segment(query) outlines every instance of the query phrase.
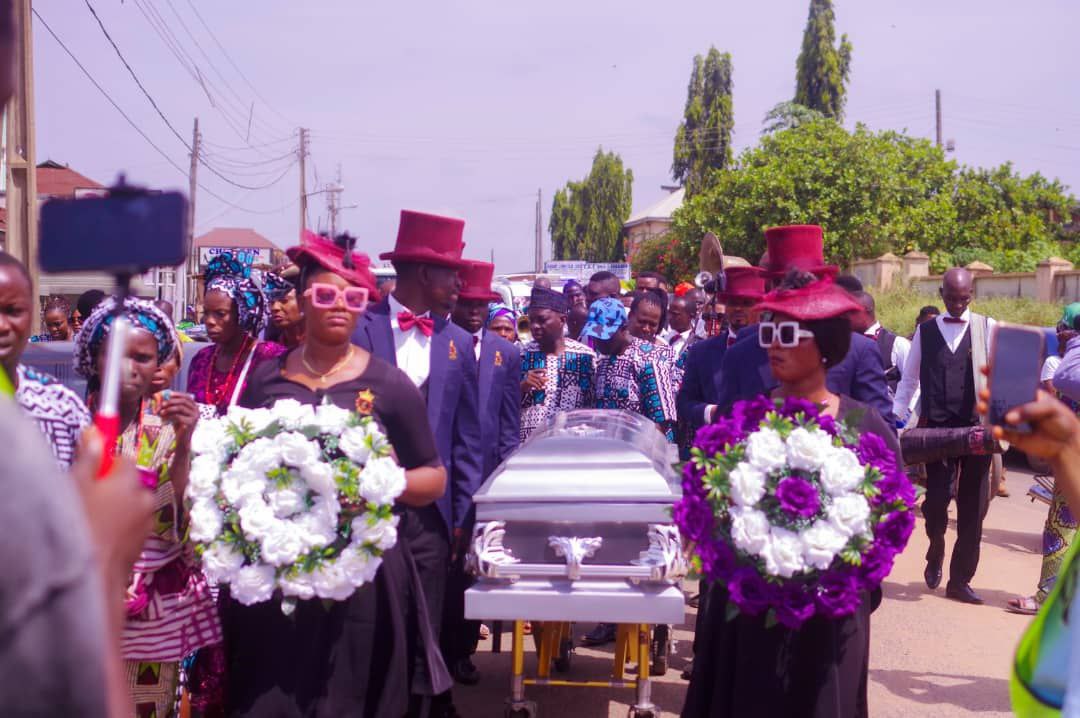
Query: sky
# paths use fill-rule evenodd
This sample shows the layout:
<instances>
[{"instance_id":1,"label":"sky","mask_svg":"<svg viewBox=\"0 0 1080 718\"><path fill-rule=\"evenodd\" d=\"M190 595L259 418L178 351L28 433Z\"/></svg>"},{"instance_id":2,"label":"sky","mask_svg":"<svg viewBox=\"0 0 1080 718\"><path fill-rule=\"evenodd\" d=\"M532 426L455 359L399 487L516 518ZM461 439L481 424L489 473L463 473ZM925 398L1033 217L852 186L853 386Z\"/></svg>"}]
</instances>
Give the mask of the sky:
<instances>
[{"instance_id":1,"label":"sky","mask_svg":"<svg viewBox=\"0 0 1080 718\"><path fill-rule=\"evenodd\" d=\"M663 198L693 58L713 45L734 59L735 151L756 145L767 110L794 95L795 69L809 2L805 0L567 1L532 3L479 0L381 3L347 0L33 0L38 13L112 99L167 157L155 150L93 85L38 20L33 31L38 160L53 159L107 185L122 171L132 183L187 191L192 120L198 116L208 165L198 169L195 235L216 227L252 227L282 247L295 243L300 227L297 127L310 129L307 192L318 192L341 176L340 226L359 237L359 248L374 256L393 247L401 208L465 217L466 257L495 261L499 273L532 270L537 191L541 193L546 257L551 253L546 226L554 190L586 175L597 147L617 151L634 174L635 212ZM1068 0L835 0L837 34L847 33L854 47L845 122L934 138L934 89L942 90L944 137L955 141L954 159L966 165L990 166L1011 160L1019 171L1058 178L1080 196L1080 94L1077 89L1079 2ZM326 194L308 197L308 227L327 228ZM161 114L156 112L97 25L91 5Z\"/></svg>"}]
</instances>

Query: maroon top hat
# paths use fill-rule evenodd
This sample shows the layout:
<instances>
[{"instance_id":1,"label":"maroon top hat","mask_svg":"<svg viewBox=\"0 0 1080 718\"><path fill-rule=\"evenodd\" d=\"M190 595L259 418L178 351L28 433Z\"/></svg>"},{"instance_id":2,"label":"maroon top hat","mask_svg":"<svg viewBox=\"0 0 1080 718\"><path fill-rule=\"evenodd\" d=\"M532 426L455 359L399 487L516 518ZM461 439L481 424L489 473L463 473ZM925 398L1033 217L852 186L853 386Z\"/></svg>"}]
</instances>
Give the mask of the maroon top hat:
<instances>
[{"instance_id":1,"label":"maroon top hat","mask_svg":"<svg viewBox=\"0 0 1080 718\"><path fill-rule=\"evenodd\" d=\"M747 267L739 266L725 270L727 281L726 291L718 294L717 299L721 301L726 302L737 299L749 299L759 302L765 293L765 282L762 270L756 267Z\"/></svg>"},{"instance_id":2,"label":"maroon top hat","mask_svg":"<svg viewBox=\"0 0 1080 718\"><path fill-rule=\"evenodd\" d=\"M368 289L370 298L376 302L379 298L374 275L370 270L370 260L367 254L352 252L353 268L345 267L343 262L345 250L332 241L306 230L304 230L301 245L292 247L285 251L289 259L299 266L314 264L322 267L340 276L356 286Z\"/></svg>"},{"instance_id":3,"label":"maroon top hat","mask_svg":"<svg viewBox=\"0 0 1080 718\"><path fill-rule=\"evenodd\" d=\"M486 262L471 260L465 260L467 266L459 271L462 285L459 294L459 299L489 301L499 300L499 295L491 290L492 281L494 270L494 264Z\"/></svg>"},{"instance_id":4,"label":"maroon top hat","mask_svg":"<svg viewBox=\"0 0 1080 718\"><path fill-rule=\"evenodd\" d=\"M393 252L381 253L379 259L437 265L458 269L464 268L467 264L462 258L464 220L407 210L401 210L399 231Z\"/></svg>"},{"instance_id":5,"label":"maroon top hat","mask_svg":"<svg viewBox=\"0 0 1080 718\"><path fill-rule=\"evenodd\" d=\"M765 268L767 276L774 278L782 277L791 270L798 270L812 273L821 276L837 274L838 268L834 265L826 265L823 256L823 236L821 227L817 225L790 225L769 228L765 230L768 260L768 264Z\"/></svg>"},{"instance_id":6,"label":"maroon top hat","mask_svg":"<svg viewBox=\"0 0 1080 718\"><path fill-rule=\"evenodd\" d=\"M855 302L847 292L833 284L831 277L822 280L798 289L780 290L769 293L756 308L760 311L770 311L789 316L799 321L810 321L834 318L862 309L861 305Z\"/></svg>"}]
</instances>

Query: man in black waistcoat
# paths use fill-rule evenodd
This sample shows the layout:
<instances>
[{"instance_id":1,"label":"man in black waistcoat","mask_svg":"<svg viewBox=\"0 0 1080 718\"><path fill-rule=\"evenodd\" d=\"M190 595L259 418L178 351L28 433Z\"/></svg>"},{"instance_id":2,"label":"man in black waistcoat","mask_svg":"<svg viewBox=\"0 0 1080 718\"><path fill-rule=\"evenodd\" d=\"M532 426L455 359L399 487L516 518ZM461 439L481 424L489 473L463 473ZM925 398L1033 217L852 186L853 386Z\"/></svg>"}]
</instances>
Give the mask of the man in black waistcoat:
<instances>
[{"instance_id":1,"label":"man in black waistcoat","mask_svg":"<svg viewBox=\"0 0 1080 718\"><path fill-rule=\"evenodd\" d=\"M894 413L903 419L909 415L908 407L915 390L921 388L918 426L931 428L976 426L979 422L976 412L977 374L987 359L986 342L994 322L967 309L973 297L973 276L967 269L953 268L944 275L940 294L947 312L918 326L894 400ZM952 554L946 596L963 602L980 604L984 601L969 587L979 560L983 520L988 503L991 455L971 455L926 463L927 490L923 504L926 531L930 540L924 577L929 588L937 588L942 579L948 506L952 496L951 485L956 481L957 537Z\"/></svg>"}]
</instances>

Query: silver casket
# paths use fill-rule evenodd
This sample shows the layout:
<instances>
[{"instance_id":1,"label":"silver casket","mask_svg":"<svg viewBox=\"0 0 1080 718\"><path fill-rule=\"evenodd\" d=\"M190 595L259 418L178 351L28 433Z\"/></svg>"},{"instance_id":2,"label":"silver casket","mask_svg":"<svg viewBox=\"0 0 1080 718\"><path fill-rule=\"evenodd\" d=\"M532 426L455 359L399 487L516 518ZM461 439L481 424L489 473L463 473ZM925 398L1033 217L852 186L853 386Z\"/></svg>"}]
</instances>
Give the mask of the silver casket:
<instances>
[{"instance_id":1,"label":"silver casket","mask_svg":"<svg viewBox=\"0 0 1080 718\"><path fill-rule=\"evenodd\" d=\"M635 414L606 410L580 410L557 415L549 427L535 433L504 462L475 494L476 520L468 561L477 583L466 592L466 617L478 620L590 621L616 623L681 623L684 617L684 597L676 584L687 572L679 533L671 518L671 506L681 495L679 478L672 466L673 450L652 422Z\"/></svg>"}]
</instances>

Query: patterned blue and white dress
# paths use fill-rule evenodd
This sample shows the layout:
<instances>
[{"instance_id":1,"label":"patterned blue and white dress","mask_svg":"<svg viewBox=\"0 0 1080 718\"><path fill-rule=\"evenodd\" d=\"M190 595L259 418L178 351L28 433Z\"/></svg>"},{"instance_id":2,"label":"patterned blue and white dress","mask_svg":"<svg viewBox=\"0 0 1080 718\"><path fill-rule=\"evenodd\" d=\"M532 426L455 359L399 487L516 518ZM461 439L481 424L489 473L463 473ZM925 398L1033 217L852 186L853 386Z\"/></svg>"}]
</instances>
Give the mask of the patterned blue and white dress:
<instances>
[{"instance_id":1,"label":"patterned blue and white dress","mask_svg":"<svg viewBox=\"0 0 1080 718\"><path fill-rule=\"evenodd\" d=\"M76 393L62 384L52 376L20 364L17 369L18 375L18 384L15 395L16 401L25 412L35 420L47 440L60 467L66 470L72 462L81 432L91 422L91 416L86 406Z\"/></svg>"},{"instance_id":2,"label":"patterned blue and white dress","mask_svg":"<svg viewBox=\"0 0 1080 718\"><path fill-rule=\"evenodd\" d=\"M520 437L523 442L537 429L546 426L552 416L559 412L593 407L596 353L585 345L572 339L565 338L563 355L545 354L536 341L529 342L523 349L521 367L522 381L531 370L544 370L546 381L544 389L527 391L522 395Z\"/></svg>"},{"instance_id":3,"label":"patterned blue and white dress","mask_svg":"<svg viewBox=\"0 0 1080 718\"><path fill-rule=\"evenodd\" d=\"M632 337L629 345L621 355L598 356L596 376L596 407L603 409L618 409L637 413L653 421L673 444L676 438L675 429L677 417L676 398L681 371L676 365L676 359L670 347L650 343Z\"/></svg>"}]
</instances>

